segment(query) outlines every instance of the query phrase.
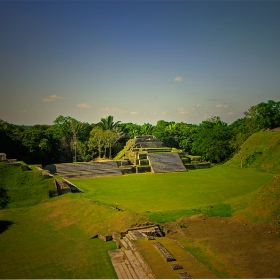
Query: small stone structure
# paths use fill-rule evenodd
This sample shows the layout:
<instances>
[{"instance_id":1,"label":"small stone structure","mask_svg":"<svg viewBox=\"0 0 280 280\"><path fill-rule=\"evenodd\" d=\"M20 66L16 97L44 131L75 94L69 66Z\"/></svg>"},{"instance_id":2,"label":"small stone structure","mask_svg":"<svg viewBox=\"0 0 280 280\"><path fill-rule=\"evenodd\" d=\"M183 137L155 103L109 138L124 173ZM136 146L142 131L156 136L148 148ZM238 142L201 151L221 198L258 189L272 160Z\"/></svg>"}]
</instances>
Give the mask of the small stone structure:
<instances>
[{"instance_id":1,"label":"small stone structure","mask_svg":"<svg viewBox=\"0 0 280 280\"><path fill-rule=\"evenodd\" d=\"M155 242L153 245L155 246L162 255L167 262L173 261L177 261L176 260L172 254L159 242Z\"/></svg>"},{"instance_id":2,"label":"small stone structure","mask_svg":"<svg viewBox=\"0 0 280 280\"><path fill-rule=\"evenodd\" d=\"M6 154L4 153L0 153L0 161L6 161L7 157L6 159Z\"/></svg>"},{"instance_id":3,"label":"small stone structure","mask_svg":"<svg viewBox=\"0 0 280 280\"><path fill-rule=\"evenodd\" d=\"M27 165L21 165L21 167L22 171L26 171L33 170Z\"/></svg>"},{"instance_id":4,"label":"small stone structure","mask_svg":"<svg viewBox=\"0 0 280 280\"><path fill-rule=\"evenodd\" d=\"M57 188L57 192L59 196L60 195L67 193L72 191L71 190L69 186L60 180L56 178L53 180L55 180L55 184Z\"/></svg>"},{"instance_id":5,"label":"small stone structure","mask_svg":"<svg viewBox=\"0 0 280 280\"><path fill-rule=\"evenodd\" d=\"M147 236L153 235L158 237L162 237L162 233L159 226L146 225L148 226L144 226L127 230L126 233L115 232L112 234L113 240L117 243L118 249L114 250L108 252L112 263L116 273L119 279L154 279L156 278L151 269L148 265L143 258L135 245L135 240L148 237ZM168 262L172 261L176 261L175 257L159 242L149 241L156 247L165 259ZM177 263L171 264L171 270L179 270L184 268L181 265ZM186 272L180 272L178 277L185 279L191 279L190 275Z\"/></svg>"},{"instance_id":6,"label":"small stone structure","mask_svg":"<svg viewBox=\"0 0 280 280\"><path fill-rule=\"evenodd\" d=\"M192 279L190 275L186 272L180 272L179 275L181 279Z\"/></svg>"}]
</instances>

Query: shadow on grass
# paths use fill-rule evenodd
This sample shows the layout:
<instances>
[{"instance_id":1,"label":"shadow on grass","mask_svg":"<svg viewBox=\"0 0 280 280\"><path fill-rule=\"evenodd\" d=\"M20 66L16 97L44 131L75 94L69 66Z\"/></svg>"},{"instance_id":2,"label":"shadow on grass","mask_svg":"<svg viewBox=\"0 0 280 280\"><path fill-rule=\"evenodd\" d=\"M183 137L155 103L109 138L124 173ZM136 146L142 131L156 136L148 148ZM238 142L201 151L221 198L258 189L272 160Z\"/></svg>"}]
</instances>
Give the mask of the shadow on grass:
<instances>
[{"instance_id":1,"label":"shadow on grass","mask_svg":"<svg viewBox=\"0 0 280 280\"><path fill-rule=\"evenodd\" d=\"M0 234L1 234L7 230L8 230L10 226L14 224L14 222L6 220L0 220Z\"/></svg>"}]
</instances>

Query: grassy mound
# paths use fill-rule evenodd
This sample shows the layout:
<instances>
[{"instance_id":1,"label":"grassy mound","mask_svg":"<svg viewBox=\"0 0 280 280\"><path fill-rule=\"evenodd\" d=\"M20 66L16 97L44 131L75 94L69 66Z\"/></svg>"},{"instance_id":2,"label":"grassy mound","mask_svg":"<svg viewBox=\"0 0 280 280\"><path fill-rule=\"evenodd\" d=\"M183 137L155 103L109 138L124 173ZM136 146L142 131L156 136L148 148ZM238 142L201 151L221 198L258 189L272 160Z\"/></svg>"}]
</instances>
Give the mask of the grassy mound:
<instances>
[{"instance_id":1,"label":"grassy mound","mask_svg":"<svg viewBox=\"0 0 280 280\"><path fill-rule=\"evenodd\" d=\"M243 196L237 199L233 199L229 201L231 206L234 211L234 215L243 215L249 220L255 222L268 222L272 224L276 229L280 229L280 176L276 175L274 179L264 186L258 190L249 194Z\"/></svg>"},{"instance_id":2,"label":"grassy mound","mask_svg":"<svg viewBox=\"0 0 280 280\"><path fill-rule=\"evenodd\" d=\"M259 171L264 171L274 173L280 173L280 131L261 131L254 134L248 138L246 142L242 145L241 150L230 160L225 164L230 166L239 167L241 166L241 160L244 167L251 168L255 169Z\"/></svg>"},{"instance_id":3,"label":"grassy mound","mask_svg":"<svg viewBox=\"0 0 280 280\"><path fill-rule=\"evenodd\" d=\"M55 190L54 182L52 178L44 179L41 171L34 170L26 171L22 171L21 167L6 163L1 161L0 165L0 169L1 187L7 190L10 198L10 201L8 205L9 208L28 206L36 204L49 199L49 191Z\"/></svg>"}]
</instances>

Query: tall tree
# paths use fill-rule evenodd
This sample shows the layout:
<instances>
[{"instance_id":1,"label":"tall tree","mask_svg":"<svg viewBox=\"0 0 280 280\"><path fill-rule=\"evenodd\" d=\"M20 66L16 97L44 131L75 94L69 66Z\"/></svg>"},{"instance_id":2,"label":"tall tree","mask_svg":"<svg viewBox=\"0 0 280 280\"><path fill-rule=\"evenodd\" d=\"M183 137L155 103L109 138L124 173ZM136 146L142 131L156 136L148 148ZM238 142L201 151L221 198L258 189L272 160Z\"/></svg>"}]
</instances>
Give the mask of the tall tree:
<instances>
[{"instance_id":1,"label":"tall tree","mask_svg":"<svg viewBox=\"0 0 280 280\"><path fill-rule=\"evenodd\" d=\"M70 126L72 133L73 142L74 148L74 160L76 163L77 159L77 145L78 135L79 133L82 129L84 125L85 124L74 119L70 119L69 122L70 122Z\"/></svg>"},{"instance_id":2,"label":"tall tree","mask_svg":"<svg viewBox=\"0 0 280 280\"><path fill-rule=\"evenodd\" d=\"M262 129L268 129L266 128L272 129L278 127L280 127L280 101L278 102L272 101L274 100L270 100L266 103L263 102L251 107L248 111L244 112L246 123L247 129L252 133L256 132Z\"/></svg>"},{"instance_id":3,"label":"tall tree","mask_svg":"<svg viewBox=\"0 0 280 280\"><path fill-rule=\"evenodd\" d=\"M69 116L65 117L61 115L54 120L54 123L55 137L60 140L61 146L61 151L66 159L69 161L69 160L74 161L72 160L77 161L77 155L78 139L80 134L83 133L84 128L88 128L89 124L81 122ZM67 158L67 155L71 155L69 156Z\"/></svg>"},{"instance_id":4,"label":"tall tree","mask_svg":"<svg viewBox=\"0 0 280 280\"><path fill-rule=\"evenodd\" d=\"M141 127L140 133L142 134L140 135L152 135L153 129L153 125L149 123L144 123Z\"/></svg>"},{"instance_id":5,"label":"tall tree","mask_svg":"<svg viewBox=\"0 0 280 280\"><path fill-rule=\"evenodd\" d=\"M103 146L104 148L105 143L104 130L99 126L95 126L90 133L89 142L88 140L88 145L89 149L93 152L96 148L98 151L98 157L101 158L102 150Z\"/></svg>"},{"instance_id":6,"label":"tall tree","mask_svg":"<svg viewBox=\"0 0 280 280\"><path fill-rule=\"evenodd\" d=\"M120 121L115 122L113 121L114 117L110 115L105 118L101 118L101 121L96 125L99 125L103 130L107 130L114 131L118 130L119 128Z\"/></svg>"},{"instance_id":7,"label":"tall tree","mask_svg":"<svg viewBox=\"0 0 280 280\"><path fill-rule=\"evenodd\" d=\"M232 140L232 133L230 129L225 122L221 121L220 117L212 117L212 118L202 122L198 127L194 136L194 141L192 145L192 153L198 155L202 156L203 159L216 163L222 162L228 159L232 153L230 143L231 138Z\"/></svg>"}]
</instances>

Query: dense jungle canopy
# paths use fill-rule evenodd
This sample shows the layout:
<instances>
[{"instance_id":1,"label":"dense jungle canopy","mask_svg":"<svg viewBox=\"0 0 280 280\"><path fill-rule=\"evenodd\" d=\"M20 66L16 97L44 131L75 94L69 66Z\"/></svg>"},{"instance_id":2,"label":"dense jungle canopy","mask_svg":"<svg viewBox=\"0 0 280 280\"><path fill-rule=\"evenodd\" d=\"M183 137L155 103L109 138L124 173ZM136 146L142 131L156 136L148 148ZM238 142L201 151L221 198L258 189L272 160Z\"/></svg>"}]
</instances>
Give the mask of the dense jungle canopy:
<instances>
[{"instance_id":1,"label":"dense jungle canopy","mask_svg":"<svg viewBox=\"0 0 280 280\"><path fill-rule=\"evenodd\" d=\"M91 123L81 122L69 116L58 116L54 121L52 125L36 125L32 126L18 125L8 123L0 119L0 152L6 153L8 158L16 158L27 163L38 163L42 164L79 161L89 161L98 157L103 157L112 158L122 149L127 141L137 135L153 135L162 141L165 146L181 149L188 154L199 155L205 160L214 163L221 163L227 161L233 154L239 150L241 146L249 136L258 131L265 129L273 129L280 126L280 103L270 100L266 103L263 102L251 107L248 111L244 112L244 117L236 121L229 125L222 121L220 117L216 116L206 120L197 125L182 122L178 123L159 120L155 126L148 123L141 125L130 123L122 123L119 121L114 122L113 116L108 116L101 119L99 123Z\"/></svg>"}]
</instances>

